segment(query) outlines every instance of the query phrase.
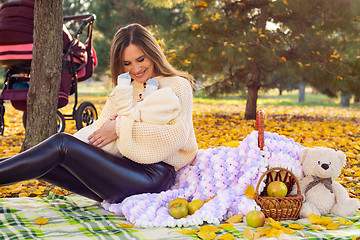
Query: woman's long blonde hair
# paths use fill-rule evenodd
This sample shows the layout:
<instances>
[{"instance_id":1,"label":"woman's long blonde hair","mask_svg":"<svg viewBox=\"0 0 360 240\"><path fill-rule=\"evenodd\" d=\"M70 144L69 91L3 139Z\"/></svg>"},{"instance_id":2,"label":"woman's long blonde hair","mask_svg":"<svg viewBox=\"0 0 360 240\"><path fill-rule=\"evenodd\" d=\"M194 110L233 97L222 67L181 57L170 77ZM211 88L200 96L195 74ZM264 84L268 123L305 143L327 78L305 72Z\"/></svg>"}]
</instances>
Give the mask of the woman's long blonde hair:
<instances>
[{"instance_id":1,"label":"woman's long blonde hair","mask_svg":"<svg viewBox=\"0 0 360 240\"><path fill-rule=\"evenodd\" d=\"M124 49L131 44L133 44L141 48L145 54L154 64L154 70L156 75L169 76L180 76L185 78L189 80L192 85L194 84L194 79L191 75L186 72L180 71L174 68L168 61L160 46L152 34L145 28L139 24L134 23L127 26L119 29L114 36L111 48L110 57L110 68L112 81L115 86L117 83L117 76L125 72L124 68L123 59L122 60Z\"/></svg>"}]
</instances>

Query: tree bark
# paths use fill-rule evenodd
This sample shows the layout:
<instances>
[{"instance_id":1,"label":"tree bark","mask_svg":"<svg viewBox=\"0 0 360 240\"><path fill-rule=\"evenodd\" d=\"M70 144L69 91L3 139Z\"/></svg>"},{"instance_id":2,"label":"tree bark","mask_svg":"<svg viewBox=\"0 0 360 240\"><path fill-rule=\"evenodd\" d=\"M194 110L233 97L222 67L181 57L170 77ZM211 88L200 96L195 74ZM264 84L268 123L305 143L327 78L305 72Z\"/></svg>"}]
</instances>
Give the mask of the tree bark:
<instances>
[{"instance_id":1,"label":"tree bark","mask_svg":"<svg viewBox=\"0 0 360 240\"><path fill-rule=\"evenodd\" d=\"M352 94L350 93L342 93L341 96L341 100L340 105L343 107L349 107L350 105L350 100L352 96Z\"/></svg>"},{"instance_id":2,"label":"tree bark","mask_svg":"<svg viewBox=\"0 0 360 240\"><path fill-rule=\"evenodd\" d=\"M251 66L251 79L248 81L247 86L248 91L247 96L246 108L245 113L245 119L248 120L252 119L256 119L257 103L258 94L258 90L259 90L261 85L260 82L260 78L261 72L259 67L256 63Z\"/></svg>"},{"instance_id":3,"label":"tree bark","mask_svg":"<svg viewBox=\"0 0 360 240\"><path fill-rule=\"evenodd\" d=\"M31 66L31 79L27 99L27 116L25 136L21 152L33 146L46 139L55 133L57 128L57 118L56 114L61 75L62 41L62 29L63 19L62 0L36 0L34 11L34 30L33 37L34 41L33 50L33 54Z\"/></svg>"},{"instance_id":4,"label":"tree bark","mask_svg":"<svg viewBox=\"0 0 360 240\"><path fill-rule=\"evenodd\" d=\"M358 104L360 101L360 96L355 96L354 99L354 103Z\"/></svg>"},{"instance_id":5,"label":"tree bark","mask_svg":"<svg viewBox=\"0 0 360 240\"><path fill-rule=\"evenodd\" d=\"M305 89L306 85L304 81L301 81L299 84L299 100L298 100L300 103L305 101Z\"/></svg>"}]
</instances>

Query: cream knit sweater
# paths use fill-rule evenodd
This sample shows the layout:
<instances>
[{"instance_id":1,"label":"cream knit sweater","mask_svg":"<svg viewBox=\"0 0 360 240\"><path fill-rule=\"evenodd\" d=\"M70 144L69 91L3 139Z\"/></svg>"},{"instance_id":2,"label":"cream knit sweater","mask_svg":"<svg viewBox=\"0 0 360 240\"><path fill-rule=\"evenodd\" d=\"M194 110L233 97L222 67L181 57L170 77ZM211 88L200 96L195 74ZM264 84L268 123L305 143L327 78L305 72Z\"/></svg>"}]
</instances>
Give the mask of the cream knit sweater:
<instances>
[{"instance_id":1,"label":"cream knit sweater","mask_svg":"<svg viewBox=\"0 0 360 240\"><path fill-rule=\"evenodd\" d=\"M193 160L197 151L197 145L194 132L192 120L192 110L193 102L192 89L189 83L186 79L179 77L156 77L155 80L159 82L159 87L158 94L152 94L143 101L138 103L141 95L144 91L144 85L135 81L131 83L133 90L133 103L137 103L135 109L137 114L134 113L120 116L116 119L116 132L119 137L113 145L111 152L116 154L123 155L136 162L144 164L149 164L163 161L173 166L177 170L184 166ZM86 130L80 130L82 133L95 130L93 128L99 128L112 116L118 113L118 105L115 100L119 101L115 93L116 87L109 97L97 121ZM180 112L175 114L169 114L170 109L168 99L162 99L163 107L157 96L168 96L164 93L170 89L176 95L180 103ZM154 116L152 123L148 123L152 116ZM150 114L153 107L154 109L154 115ZM141 121L143 117L147 122Z\"/></svg>"}]
</instances>

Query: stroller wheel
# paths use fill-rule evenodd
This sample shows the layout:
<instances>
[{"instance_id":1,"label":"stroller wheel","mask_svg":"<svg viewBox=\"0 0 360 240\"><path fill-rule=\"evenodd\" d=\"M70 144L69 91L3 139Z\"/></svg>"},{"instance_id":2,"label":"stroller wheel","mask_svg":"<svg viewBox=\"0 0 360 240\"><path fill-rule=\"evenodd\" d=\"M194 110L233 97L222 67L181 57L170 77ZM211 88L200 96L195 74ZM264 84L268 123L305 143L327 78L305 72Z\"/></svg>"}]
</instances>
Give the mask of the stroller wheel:
<instances>
[{"instance_id":1,"label":"stroller wheel","mask_svg":"<svg viewBox=\"0 0 360 240\"><path fill-rule=\"evenodd\" d=\"M57 132L59 133L64 131L65 129L65 119L62 113L58 110L57 111ZM26 127L26 122L27 116L27 112L24 112L23 115L23 123L25 129Z\"/></svg>"},{"instance_id":2,"label":"stroller wheel","mask_svg":"<svg viewBox=\"0 0 360 240\"><path fill-rule=\"evenodd\" d=\"M83 104L82 102L77 110L76 110L74 118L75 118L77 130L79 130L85 126L91 125L98 117L97 115L97 111L95 107L92 103L88 102L83 102Z\"/></svg>"},{"instance_id":3,"label":"stroller wheel","mask_svg":"<svg viewBox=\"0 0 360 240\"><path fill-rule=\"evenodd\" d=\"M57 131L58 133L63 132L64 132L65 128L65 119L62 113L58 110L57 111Z\"/></svg>"}]
</instances>

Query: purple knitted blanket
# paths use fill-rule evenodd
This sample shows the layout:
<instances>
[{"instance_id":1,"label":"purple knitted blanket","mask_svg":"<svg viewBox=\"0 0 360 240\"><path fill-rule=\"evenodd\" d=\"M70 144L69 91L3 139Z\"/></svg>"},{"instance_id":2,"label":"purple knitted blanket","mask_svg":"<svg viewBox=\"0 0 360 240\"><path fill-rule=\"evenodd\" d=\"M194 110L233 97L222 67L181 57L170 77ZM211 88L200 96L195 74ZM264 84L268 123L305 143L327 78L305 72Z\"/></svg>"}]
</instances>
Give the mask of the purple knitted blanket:
<instances>
[{"instance_id":1,"label":"purple knitted blanket","mask_svg":"<svg viewBox=\"0 0 360 240\"><path fill-rule=\"evenodd\" d=\"M135 223L135 227L149 228L156 227L183 227L207 223L217 224L238 213L246 214L255 208L260 209L253 200L243 195L248 185L256 187L259 179L266 170L273 167L282 167L288 169L299 179L303 173L299 159L299 153L303 147L292 139L288 139L276 133L265 132L265 146L262 152L258 146L258 132L254 131L243 140L237 148L223 147L211 149L199 150L194 164L186 166L177 172L176 182L169 190L154 194L149 193L130 196L120 203L110 204L105 201L101 204L105 209L114 213L123 214L129 222ZM206 203L199 210L185 218L175 219L168 214L168 207L169 201L176 198L199 199L205 200L216 196ZM259 188L259 193L263 190L265 183L260 183Z\"/></svg>"}]
</instances>

